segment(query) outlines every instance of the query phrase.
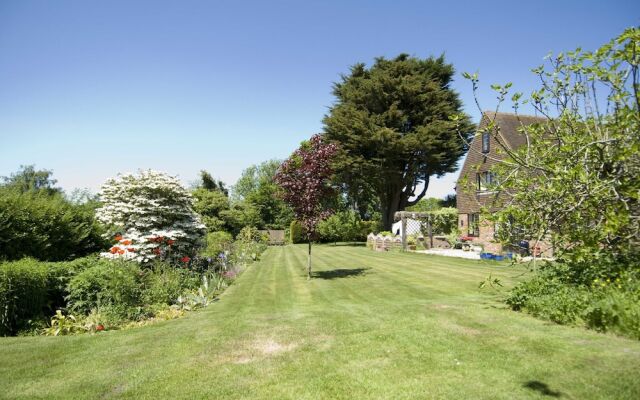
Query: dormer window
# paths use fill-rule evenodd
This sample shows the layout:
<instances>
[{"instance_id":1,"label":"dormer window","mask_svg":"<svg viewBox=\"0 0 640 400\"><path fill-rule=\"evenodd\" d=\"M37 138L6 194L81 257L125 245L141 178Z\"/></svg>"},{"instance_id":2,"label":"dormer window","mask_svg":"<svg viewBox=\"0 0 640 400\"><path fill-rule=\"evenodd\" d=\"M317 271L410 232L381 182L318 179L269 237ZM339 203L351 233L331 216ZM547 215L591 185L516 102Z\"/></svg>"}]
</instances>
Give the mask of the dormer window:
<instances>
[{"instance_id":1,"label":"dormer window","mask_svg":"<svg viewBox=\"0 0 640 400\"><path fill-rule=\"evenodd\" d=\"M488 132L484 132L482 135L482 153L488 153L490 150L490 137Z\"/></svg>"}]
</instances>

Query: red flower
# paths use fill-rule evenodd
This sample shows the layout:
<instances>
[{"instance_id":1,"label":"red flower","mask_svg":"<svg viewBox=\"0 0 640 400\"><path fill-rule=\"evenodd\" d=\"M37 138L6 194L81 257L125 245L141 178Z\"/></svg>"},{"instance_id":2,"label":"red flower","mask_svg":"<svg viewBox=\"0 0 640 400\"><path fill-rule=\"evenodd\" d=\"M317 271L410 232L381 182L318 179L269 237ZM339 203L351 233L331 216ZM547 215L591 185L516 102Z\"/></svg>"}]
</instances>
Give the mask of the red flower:
<instances>
[{"instance_id":1,"label":"red flower","mask_svg":"<svg viewBox=\"0 0 640 400\"><path fill-rule=\"evenodd\" d=\"M155 254L160 254L161 251L160 248L154 248L153 251Z\"/></svg>"},{"instance_id":2,"label":"red flower","mask_svg":"<svg viewBox=\"0 0 640 400\"><path fill-rule=\"evenodd\" d=\"M185 256L181 258L181 261L185 263L187 263L191 260L190 257L186 256Z\"/></svg>"},{"instance_id":3,"label":"red flower","mask_svg":"<svg viewBox=\"0 0 640 400\"><path fill-rule=\"evenodd\" d=\"M125 252L123 249L119 249L117 252L119 255L123 255Z\"/></svg>"},{"instance_id":4,"label":"red flower","mask_svg":"<svg viewBox=\"0 0 640 400\"><path fill-rule=\"evenodd\" d=\"M118 247L115 247L115 246L111 248L110 251L111 254L116 254L118 251Z\"/></svg>"},{"instance_id":5,"label":"red flower","mask_svg":"<svg viewBox=\"0 0 640 400\"><path fill-rule=\"evenodd\" d=\"M127 251L131 252L135 252L135 248L130 247L126 249L128 250Z\"/></svg>"},{"instance_id":6,"label":"red flower","mask_svg":"<svg viewBox=\"0 0 640 400\"><path fill-rule=\"evenodd\" d=\"M131 245L132 241L130 240L125 240L121 242L122 244L126 246Z\"/></svg>"},{"instance_id":7,"label":"red flower","mask_svg":"<svg viewBox=\"0 0 640 400\"><path fill-rule=\"evenodd\" d=\"M104 327L102 324L98 324L96 327L96 331L104 331L105 328Z\"/></svg>"},{"instance_id":8,"label":"red flower","mask_svg":"<svg viewBox=\"0 0 640 400\"><path fill-rule=\"evenodd\" d=\"M122 240L122 236L118 234L119 235L117 235L113 238L117 241L118 241Z\"/></svg>"},{"instance_id":9,"label":"red flower","mask_svg":"<svg viewBox=\"0 0 640 400\"><path fill-rule=\"evenodd\" d=\"M174 244L175 241L173 240L167 240L167 243L170 247L173 243Z\"/></svg>"}]
</instances>

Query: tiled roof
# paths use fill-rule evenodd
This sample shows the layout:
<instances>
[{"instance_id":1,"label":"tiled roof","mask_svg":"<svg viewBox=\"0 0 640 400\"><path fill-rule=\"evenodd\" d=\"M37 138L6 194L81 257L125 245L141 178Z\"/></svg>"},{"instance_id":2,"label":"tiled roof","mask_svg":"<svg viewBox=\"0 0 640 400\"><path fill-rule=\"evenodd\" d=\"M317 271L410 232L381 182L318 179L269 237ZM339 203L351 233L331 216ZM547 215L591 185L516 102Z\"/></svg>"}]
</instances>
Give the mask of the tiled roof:
<instances>
[{"instance_id":1,"label":"tiled roof","mask_svg":"<svg viewBox=\"0 0 640 400\"><path fill-rule=\"evenodd\" d=\"M511 149L515 149L526 144L526 136L520 132L520 127L524 125L529 125L535 123L543 123L547 121L547 119L543 117L500 112L496 113L492 111L483 111L483 118L482 125L495 118L495 122L499 129L499 133L506 143Z\"/></svg>"}]
</instances>

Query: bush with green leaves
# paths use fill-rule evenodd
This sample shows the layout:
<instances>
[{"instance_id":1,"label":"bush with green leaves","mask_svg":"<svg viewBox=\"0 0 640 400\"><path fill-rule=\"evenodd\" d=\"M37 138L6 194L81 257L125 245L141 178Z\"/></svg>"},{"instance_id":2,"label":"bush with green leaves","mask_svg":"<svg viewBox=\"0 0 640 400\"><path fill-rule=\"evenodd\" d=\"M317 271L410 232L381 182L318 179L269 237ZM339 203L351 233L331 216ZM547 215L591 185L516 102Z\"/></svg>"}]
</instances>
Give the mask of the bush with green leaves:
<instances>
[{"instance_id":1,"label":"bush with green leaves","mask_svg":"<svg viewBox=\"0 0 640 400\"><path fill-rule=\"evenodd\" d=\"M446 207L434 211L430 213L431 216L432 230L434 234L438 234L447 235L457 230L458 218L458 209L451 207Z\"/></svg>"},{"instance_id":2,"label":"bush with green leaves","mask_svg":"<svg viewBox=\"0 0 640 400\"><path fill-rule=\"evenodd\" d=\"M175 268L166 263L158 262L153 264L152 268L145 270L141 275L142 291L140 300L142 306L147 307L154 305L169 305L175 303L179 296L190 290L198 287L200 275L194 271L182 268Z\"/></svg>"},{"instance_id":3,"label":"bush with green leaves","mask_svg":"<svg viewBox=\"0 0 640 400\"><path fill-rule=\"evenodd\" d=\"M76 313L87 314L93 309L100 309L104 307L115 307L124 314L131 315L132 309L139 306L142 293L140 278L143 273L138 264L134 262L120 261L113 261L104 259L73 277L68 284L68 307L71 312Z\"/></svg>"},{"instance_id":4,"label":"bush with green leaves","mask_svg":"<svg viewBox=\"0 0 640 400\"><path fill-rule=\"evenodd\" d=\"M68 286L72 278L82 271L103 262L96 254L71 261L59 262L43 262L29 258L0 264L0 309L3 329L0 326L0 334L15 334L18 330L40 322L42 318L58 309L67 308Z\"/></svg>"},{"instance_id":5,"label":"bush with green leaves","mask_svg":"<svg viewBox=\"0 0 640 400\"><path fill-rule=\"evenodd\" d=\"M47 265L34 259L25 259L15 262L8 262L0 264L0 335L13 335L21 328L25 327L29 320L40 318L46 310L48 295L48 280Z\"/></svg>"},{"instance_id":6,"label":"bush with green leaves","mask_svg":"<svg viewBox=\"0 0 640 400\"><path fill-rule=\"evenodd\" d=\"M259 259L260 255L266 250L268 241L268 236L261 233L255 227L244 227L237 236L236 240L233 244L232 249L227 261L233 265L245 265Z\"/></svg>"},{"instance_id":7,"label":"bush with green leaves","mask_svg":"<svg viewBox=\"0 0 640 400\"><path fill-rule=\"evenodd\" d=\"M307 240L302 224L295 220L290 223L289 234L289 238L291 243L296 244L301 243L305 243Z\"/></svg>"},{"instance_id":8,"label":"bush with green leaves","mask_svg":"<svg viewBox=\"0 0 640 400\"><path fill-rule=\"evenodd\" d=\"M233 241L233 237L230 233L223 231L217 231L208 233L206 239L206 246L202 253L203 256L214 259L218 258L220 255L230 251Z\"/></svg>"},{"instance_id":9,"label":"bush with green leaves","mask_svg":"<svg viewBox=\"0 0 640 400\"><path fill-rule=\"evenodd\" d=\"M567 283L564 279L568 266L558 263L549 263L542 267L539 273L531 279L516 286L510 293L506 302L515 310L523 310L542 318L548 319L557 323L580 325L603 332L612 332L640 339L640 286L637 273L627 273L613 279L609 278L605 279L596 278L589 284L576 285Z\"/></svg>"},{"instance_id":10,"label":"bush with green leaves","mask_svg":"<svg viewBox=\"0 0 640 400\"><path fill-rule=\"evenodd\" d=\"M22 192L5 188L0 188L0 257L9 260L15 260L26 257L31 257L47 261L56 261L67 260L86 255L101 250L105 245L101 229L94 217L94 212L91 207L83 204L73 204L55 191L52 195L48 191Z\"/></svg>"},{"instance_id":11,"label":"bush with green leaves","mask_svg":"<svg viewBox=\"0 0 640 400\"><path fill-rule=\"evenodd\" d=\"M365 226L358 213L352 210L337 212L325 220L320 222L318 226L318 231L321 241L334 242L350 242L363 241L366 239Z\"/></svg>"}]
</instances>

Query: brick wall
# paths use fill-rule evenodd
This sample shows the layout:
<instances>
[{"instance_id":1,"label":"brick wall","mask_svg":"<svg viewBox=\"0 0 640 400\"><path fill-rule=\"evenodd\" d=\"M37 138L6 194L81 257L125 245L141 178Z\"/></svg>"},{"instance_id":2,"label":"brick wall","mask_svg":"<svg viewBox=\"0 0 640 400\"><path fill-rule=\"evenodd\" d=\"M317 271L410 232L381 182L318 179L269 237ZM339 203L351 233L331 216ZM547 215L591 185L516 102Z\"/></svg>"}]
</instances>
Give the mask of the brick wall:
<instances>
[{"instance_id":1,"label":"brick wall","mask_svg":"<svg viewBox=\"0 0 640 400\"><path fill-rule=\"evenodd\" d=\"M503 249L501 244L494 241L494 223L480 216L479 232L479 236L473 238L472 243L474 244L483 246L485 252L497 254L501 253ZM458 214L458 226L461 231L463 236L468 236L469 214Z\"/></svg>"},{"instance_id":2,"label":"brick wall","mask_svg":"<svg viewBox=\"0 0 640 400\"><path fill-rule=\"evenodd\" d=\"M482 207L492 210L498 209L507 199L506 195L502 194L498 196L494 193L486 192L479 192L477 189L477 183L476 174L488 171L497 164L499 159L503 157L500 153L501 146L494 136L490 134L489 145L489 151L486 155L482 153L482 135L478 134L472 139L471 144L462 168L456 185L457 207L459 213L467 214L474 213L479 213ZM483 119L479 127L485 126L486 119Z\"/></svg>"}]
</instances>

